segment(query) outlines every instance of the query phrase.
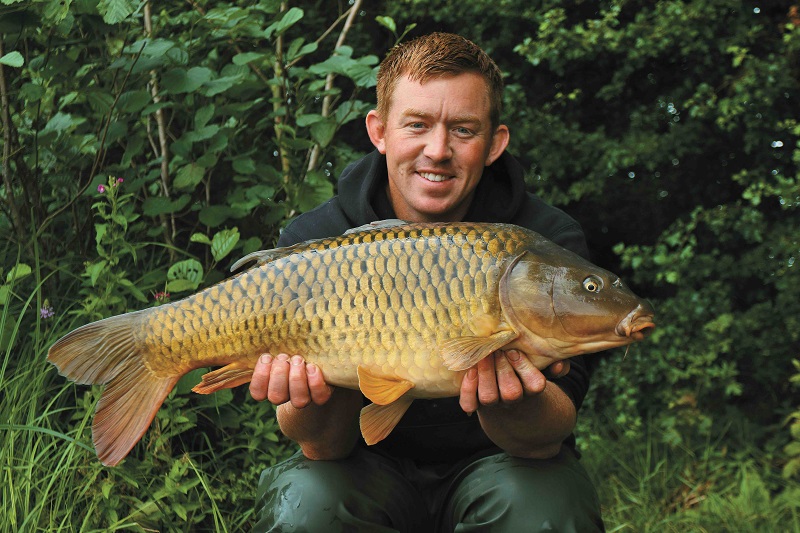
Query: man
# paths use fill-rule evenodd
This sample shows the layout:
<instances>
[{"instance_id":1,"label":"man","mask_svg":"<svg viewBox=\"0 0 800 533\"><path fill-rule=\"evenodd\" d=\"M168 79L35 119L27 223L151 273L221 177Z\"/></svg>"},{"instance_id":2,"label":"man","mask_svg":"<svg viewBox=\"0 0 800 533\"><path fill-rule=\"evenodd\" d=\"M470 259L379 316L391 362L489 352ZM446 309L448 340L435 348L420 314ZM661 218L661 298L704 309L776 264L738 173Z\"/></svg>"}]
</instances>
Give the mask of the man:
<instances>
[{"instance_id":1,"label":"man","mask_svg":"<svg viewBox=\"0 0 800 533\"><path fill-rule=\"evenodd\" d=\"M360 392L328 386L319 367L305 363L301 355L262 355L249 388L254 399L276 403L279 423L285 435L299 444L302 452L263 473L259 488L257 531L508 531L602 531L598 497L577 459L572 436L578 409L588 388L588 371L581 357L549 367L550 382L518 351L496 352L465 373L459 397L415 402L385 441L368 448L359 437L358 414L365 402ZM292 222L281 235L279 246L335 235L375 220L397 218L413 222L452 221L507 222L527 227L582 255L589 255L582 231L574 220L525 191L522 168L506 151L510 131L500 121L503 82L499 69L479 47L457 35L436 33L396 46L380 66L377 89L378 105L366 118L367 131L376 151L346 168L339 181L338 196Z\"/></svg>"}]
</instances>

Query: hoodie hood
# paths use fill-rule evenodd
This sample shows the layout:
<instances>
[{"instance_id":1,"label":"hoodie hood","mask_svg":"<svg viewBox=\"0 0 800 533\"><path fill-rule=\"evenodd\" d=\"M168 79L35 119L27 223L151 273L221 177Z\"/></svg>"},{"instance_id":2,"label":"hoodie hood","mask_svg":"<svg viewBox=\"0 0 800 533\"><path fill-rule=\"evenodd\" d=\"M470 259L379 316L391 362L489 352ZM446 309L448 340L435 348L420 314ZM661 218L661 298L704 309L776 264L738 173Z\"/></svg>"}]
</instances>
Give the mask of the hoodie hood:
<instances>
[{"instance_id":1,"label":"hoodie hood","mask_svg":"<svg viewBox=\"0 0 800 533\"><path fill-rule=\"evenodd\" d=\"M342 209L350 222L356 227L378 220L396 217L386 194L388 178L386 158L376 150L365 157L347 166L341 174L338 184L338 194ZM524 171L520 164L505 151L492 165L486 167L475 191L475 198L481 198L481 202L473 202L465 218L466 221L498 222L510 222L521 208L525 199Z\"/></svg>"}]
</instances>

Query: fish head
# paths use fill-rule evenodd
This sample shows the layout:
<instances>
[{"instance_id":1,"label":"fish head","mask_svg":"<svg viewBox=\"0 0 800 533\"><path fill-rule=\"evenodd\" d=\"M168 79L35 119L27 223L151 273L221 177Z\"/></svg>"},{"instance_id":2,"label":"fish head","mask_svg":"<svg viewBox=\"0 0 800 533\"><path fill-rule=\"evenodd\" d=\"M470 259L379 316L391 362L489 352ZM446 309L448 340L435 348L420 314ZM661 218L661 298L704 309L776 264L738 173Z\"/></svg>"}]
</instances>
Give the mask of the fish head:
<instances>
[{"instance_id":1,"label":"fish head","mask_svg":"<svg viewBox=\"0 0 800 533\"><path fill-rule=\"evenodd\" d=\"M563 249L543 253L526 252L511 266L501 287L501 304L507 320L521 335L512 347L524 351L539 369L558 360L586 353L591 353L626 345L644 339L654 328L654 310L650 303L634 294L615 274L596 266L577 255Z\"/></svg>"}]
</instances>

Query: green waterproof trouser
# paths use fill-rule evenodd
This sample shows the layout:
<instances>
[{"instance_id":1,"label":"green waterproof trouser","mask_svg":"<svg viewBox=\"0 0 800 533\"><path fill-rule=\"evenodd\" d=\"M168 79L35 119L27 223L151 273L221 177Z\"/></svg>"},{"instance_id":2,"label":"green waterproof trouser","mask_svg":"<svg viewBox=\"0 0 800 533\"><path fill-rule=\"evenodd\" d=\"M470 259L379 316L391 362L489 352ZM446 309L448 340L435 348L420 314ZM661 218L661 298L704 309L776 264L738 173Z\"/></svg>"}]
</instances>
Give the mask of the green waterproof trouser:
<instances>
[{"instance_id":1,"label":"green waterproof trouser","mask_svg":"<svg viewBox=\"0 0 800 533\"><path fill-rule=\"evenodd\" d=\"M391 458L361 447L348 458L335 461L310 461L299 453L286 461L264 471L260 479L256 508L258 521L254 532L377 532L425 533L430 532L587 532L604 531L599 502L595 489L573 451L564 447L556 457L546 460L520 459L501 453L477 456L454 465L419 466L409 460Z\"/></svg>"}]
</instances>

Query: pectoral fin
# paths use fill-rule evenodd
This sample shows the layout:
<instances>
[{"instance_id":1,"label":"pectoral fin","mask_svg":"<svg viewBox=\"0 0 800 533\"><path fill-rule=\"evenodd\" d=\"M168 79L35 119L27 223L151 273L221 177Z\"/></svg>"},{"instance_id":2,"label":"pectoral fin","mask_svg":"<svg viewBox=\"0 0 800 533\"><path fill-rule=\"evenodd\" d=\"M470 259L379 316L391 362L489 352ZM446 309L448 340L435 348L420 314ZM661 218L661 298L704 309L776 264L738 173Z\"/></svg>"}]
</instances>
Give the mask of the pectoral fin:
<instances>
[{"instance_id":1,"label":"pectoral fin","mask_svg":"<svg viewBox=\"0 0 800 533\"><path fill-rule=\"evenodd\" d=\"M375 404L380 405L386 405L394 402L409 390L414 387L413 383L404 379L379 375L369 370L362 366L357 366L357 372L359 383L359 388L364 395Z\"/></svg>"},{"instance_id":2,"label":"pectoral fin","mask_svg":"<svg viewBox=\"0 0 800 533\"><path fill-rule=\"evenodd\" d=\"M376 444L388 436L400 420L413 401L413 398L402 397L397 400L387 405L378 405L374 403L367 406L361 410L360 421L360 426L363 438L368 445Z\"/></svg>"},{"instance_id":3,"label":"pectoral fin","mask_svg":"<svg viewBox=\"0 0 800 533\"><path fill-rule=\"evenodd\" d=\"M509 343L519 335L513 330L506 330L497 332L486 337L470 336L459 337L443 343L440 347L440 352L446 367L450 370L455 371L465 370L473 366L480 360Z\"/></svg>"},{"instance_id":4,"label":"pectoral fin","mask_svg":"<svg viewBox=\"0 0 800 533\"><path fill-rule=\"evenodd\" d=\"M193 392L201 394L209 394L227 388L232 388L250 382L253 374L253 368L249 366L238 363L232 363L223 367L205 374L201 377L201 382L192 389Z\"/></svg>"}]
</instances>

